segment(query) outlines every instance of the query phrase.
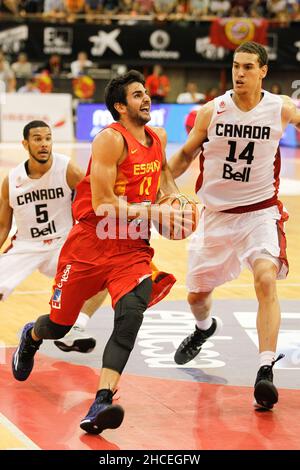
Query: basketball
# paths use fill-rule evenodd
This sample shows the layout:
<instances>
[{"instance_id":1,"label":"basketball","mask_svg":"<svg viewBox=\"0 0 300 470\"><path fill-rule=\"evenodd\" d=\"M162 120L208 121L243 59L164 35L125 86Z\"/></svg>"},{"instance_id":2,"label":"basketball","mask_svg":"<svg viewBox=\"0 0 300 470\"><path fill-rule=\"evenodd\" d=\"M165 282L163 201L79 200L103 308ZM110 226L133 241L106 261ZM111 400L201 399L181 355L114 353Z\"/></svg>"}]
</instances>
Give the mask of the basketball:
<instances>
[{"instance_id":1,"label":"basketball","mask_svg":"<svg viewBox=\"0 0 300 470\"><path fill-rule=\"evenodd\" d=\"M174 218L173 214L160 214L159 221L155 219L152 221L155 228L163 237L172 240L180 240L185 239L191 235L196 230L199 220L199 211L196 202L183 194L173 194L169 195L164 195L158 202L159 205L167 205L180 210L181 212L181 220L175 224ZM193 214L190 214L191 210Z\"/></svg>"}]
</instances>

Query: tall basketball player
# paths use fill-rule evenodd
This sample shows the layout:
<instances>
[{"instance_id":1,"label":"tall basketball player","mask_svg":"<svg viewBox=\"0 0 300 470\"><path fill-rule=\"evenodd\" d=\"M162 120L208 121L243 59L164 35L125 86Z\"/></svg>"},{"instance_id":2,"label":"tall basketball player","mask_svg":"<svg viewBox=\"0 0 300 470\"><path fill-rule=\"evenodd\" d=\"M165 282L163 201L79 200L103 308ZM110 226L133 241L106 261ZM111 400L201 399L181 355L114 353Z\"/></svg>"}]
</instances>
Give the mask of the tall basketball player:
<instances>
[{"instance_id":1,"label":"tall basketball player","mask_svg":"<svg viewBox=\"0 0 300 470\"><path fill-rule=\"evenodd\" d=\"M170 168L175 178L185 172L195 157L195 152L200 149L200 173L196 186L196 191L204 205L198 231L190 247L187 281L188 289L188 301L196 320L196 330L182 342L175 353L175 363L186 364L199 353L204 342L217 331L218 321L210 315L212 293L214 288L237 277L243 264L253 272L254 284L259 306L257 317L260 365L254 387L255 407L271 409L278 400L278 393L273 383L273 364L283 356L275 357L281 315L276 290L276 279L284 279L288 272L284 223L289 217L278 198L280 162L279 141L286 126L291 123L300 129L300 112L289 97L274 95L262 89L262 82L268 71L268 58L265 48L254 42L246 42L237 48L234 54L232 71L233 89L203 106L198 112L195 124L185 144L170 160Z\"/></svg>"}]
</instances>

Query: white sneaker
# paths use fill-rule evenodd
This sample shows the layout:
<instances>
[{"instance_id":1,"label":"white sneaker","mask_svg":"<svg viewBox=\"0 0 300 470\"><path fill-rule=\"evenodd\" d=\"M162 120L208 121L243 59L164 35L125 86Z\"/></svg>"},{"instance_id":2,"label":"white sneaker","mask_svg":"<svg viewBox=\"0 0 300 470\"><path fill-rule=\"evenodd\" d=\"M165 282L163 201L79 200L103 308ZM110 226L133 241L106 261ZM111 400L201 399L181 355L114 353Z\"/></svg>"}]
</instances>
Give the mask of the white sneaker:
<instances>
[{"instance_id":1,"label":"white sneaker","mask_svg":"<svg viewBox=\"0 0 300 470\"><path fill-rule=\"evenodd\" d=\"M54 344L61 350L65 352L75 351L83 353L87 353L92 351L96 345L96 340L92 337L86 334L85 330L75 325L72 328L66 336L60 339L54 341Z\"/></svg>"}]
</instances>

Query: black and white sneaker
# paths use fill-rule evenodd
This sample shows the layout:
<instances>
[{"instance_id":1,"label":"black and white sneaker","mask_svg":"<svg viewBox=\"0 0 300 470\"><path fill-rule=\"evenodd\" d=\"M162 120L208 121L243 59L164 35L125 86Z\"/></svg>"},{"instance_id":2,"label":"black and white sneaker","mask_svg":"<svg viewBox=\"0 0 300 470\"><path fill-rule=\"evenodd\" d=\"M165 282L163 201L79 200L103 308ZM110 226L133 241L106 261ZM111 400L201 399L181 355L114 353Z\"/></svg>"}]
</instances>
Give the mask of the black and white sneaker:
<instances>
[{"instance_id":1,"label":"black and white sneaker","mask_svg":"<svg viewBox=\"0 0 300 470\"><path fill-rule=\"evenodd\" d=\"M96 340L92 336L87 334L84 329L74 325L68 333L64 337L54 341L54 344L61 350L65 352L75 351L83 353L88 353L94 350L96 344Z\"/></svg>"},{"instance_id":2,"label":"black and white sneaker","mask_svg":"<svg viewBox=\"0 0 300 470\"><path fill-rule=\"evenodd\" d=\"M206 341L209 338L217 332L219 332L222 326L222 321L218 318L212 317L212 324L209 329L205 330L200 330L196 325L194 332L184 339L178 348L175 354L174 359L178 365L182 365L190 361L196 357L200 352L203 345Z\"/></svg>"},{"instance_id":3,"label":"black and white sneaker","mask_svg":"<svg viewBox=\"0 0 300 470\"><path fill-rule=\"evenodd\" d=\"M278 402L278 392L273 382L273 367L275 363L284 357L284 354L280 354L271 364L270 366L268 365L261 366L258 371L257 376L254 387L254 399L255 397L254 406L257 409L263 409L268 410L272 409L274 405Z\"/></svg>"}]
</instances>

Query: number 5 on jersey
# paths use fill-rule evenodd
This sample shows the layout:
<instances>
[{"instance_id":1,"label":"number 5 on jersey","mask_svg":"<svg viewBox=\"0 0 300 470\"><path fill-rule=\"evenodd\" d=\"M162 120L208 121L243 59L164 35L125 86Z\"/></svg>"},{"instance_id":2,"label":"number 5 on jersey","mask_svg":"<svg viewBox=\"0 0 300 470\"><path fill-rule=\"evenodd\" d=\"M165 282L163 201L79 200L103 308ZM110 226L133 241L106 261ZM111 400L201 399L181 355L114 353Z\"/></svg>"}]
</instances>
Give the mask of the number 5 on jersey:
<instances>
[{"instance_id":1,"label":"number 5 on jersey","mask_svg":"<svg viewBox=\"0 0 300 470\"><path fill-rule=\"evenodd\" d=\"M30 231L31 233L32 238L46 237L50 235L52 235L56 233L56 229L54 220L50 221L47 226L42 228L38 227L31 227ZM49 218L47 204L37 204L36 206L35 204L36 222L39 224L43 224L48 222Z\"/></svg>"}]
</instances>

